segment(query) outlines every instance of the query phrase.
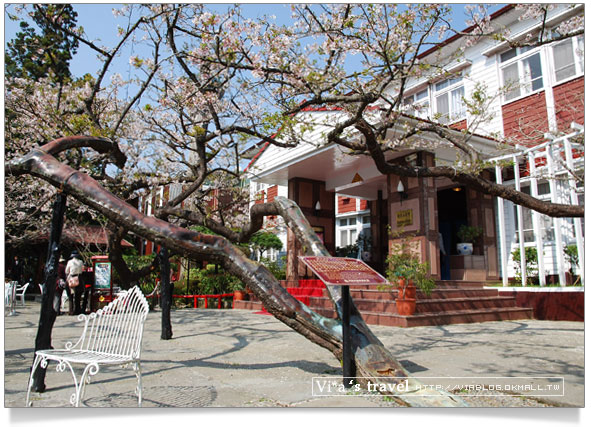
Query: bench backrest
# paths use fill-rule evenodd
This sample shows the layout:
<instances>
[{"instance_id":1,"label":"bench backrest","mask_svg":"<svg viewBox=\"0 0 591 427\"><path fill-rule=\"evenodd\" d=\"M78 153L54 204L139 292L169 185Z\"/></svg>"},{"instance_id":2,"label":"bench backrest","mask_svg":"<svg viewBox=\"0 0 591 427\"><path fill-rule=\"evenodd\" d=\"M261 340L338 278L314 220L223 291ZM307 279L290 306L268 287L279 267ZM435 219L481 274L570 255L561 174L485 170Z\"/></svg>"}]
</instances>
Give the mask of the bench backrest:
<instances>
[{"instance_id":1,"label":"bench backrest","mask_svg":"<svg viewBox=\"0 0 591 427\"><path fill-rule=\"evenodd\" d=\"M102 309L85 317L85 327L80 339L72 348L134 358L139 358L140 354L144 323L149 309L148 304L141 290L136 286L117 298Z\"/></svg>"}]
</instances>

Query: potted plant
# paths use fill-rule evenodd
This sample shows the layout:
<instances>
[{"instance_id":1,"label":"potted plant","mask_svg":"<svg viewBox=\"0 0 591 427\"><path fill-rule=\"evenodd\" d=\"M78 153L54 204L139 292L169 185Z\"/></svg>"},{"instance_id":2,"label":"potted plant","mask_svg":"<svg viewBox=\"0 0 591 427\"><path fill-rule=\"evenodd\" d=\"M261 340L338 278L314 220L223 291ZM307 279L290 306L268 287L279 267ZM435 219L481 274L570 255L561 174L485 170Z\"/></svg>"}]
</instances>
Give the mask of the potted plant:
<instances>
[{"instance_id":1,"label":"potted plant","mask_svg":"<svg viewBox=\"0 0 591 427\"><path fill-rule=\"evenodd\" d=\"M472 255L473 251L473 245L481 235L482 235L483 231L481 227L477 227L465 225L462 225L459 230L457 234L460 241L457 245L457 250L458 254L463 255Z\"/></svg>"},{"instance_id":2,"label":"potted plant","mask_svg":"<svg viewBox=\"0 0 591 427\"><path fill-rule=\"evenodd\" d=\"M225 280L225 288L234 292L234 300L249 300L249 294L245 287L244 283L239 279L235 276L226 273L224 278Z\"/></svg>"},{"instance_id":3,"label":"potted plant","mask_svg":"<svg viewBox=\"0 0 591 427\"><path fill-rule=\"evenodd\" d=\"M425 295L429 295L435 286L435 281L429 276L429 262L421 262L417 255L413 253L410 247L410 236L400 239L400 243L393 244L391 253L387 259L388 268L387 273L387 277L390 282L397 284L397 295L396 302L398 314L408 316L414 314L416 307L416 288L418 287Z\"/></svg>"},{"instance_id":4,"label":"potted plant","mask_svg":"<svg viewBox=\"0 0 591 427\"><path fill-rule=\"evenodd\" d=\"M235 290L234 291L234 300L242 301L247 300L247 296L246 298L247 292L243 289L237 289Z\"/></svg>"}]
</instances>

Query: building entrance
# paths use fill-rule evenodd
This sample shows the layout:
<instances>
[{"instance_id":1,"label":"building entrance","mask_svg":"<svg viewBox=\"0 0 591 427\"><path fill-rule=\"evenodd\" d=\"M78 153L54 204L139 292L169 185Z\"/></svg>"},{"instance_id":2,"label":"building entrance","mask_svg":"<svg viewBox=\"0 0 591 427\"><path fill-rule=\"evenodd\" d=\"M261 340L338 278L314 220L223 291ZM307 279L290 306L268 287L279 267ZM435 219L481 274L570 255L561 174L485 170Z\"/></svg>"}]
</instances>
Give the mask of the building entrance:
<instances>
[{"instance_id":1,"label":"building entrance","mask_svg":"<svg viewBox=\"0 0 591 427\"><path fill-rule=\"evenodd\" d=\"M437 192L437 198L438 220L439 232L441 236L445 253L440 251L441 280L451 280L450 256L456 254L456 244L460 242L457 234L461 226L467 224L467 207L466 190L462 186L453 188L441 190Z\"/></svg>"}]
</instances>

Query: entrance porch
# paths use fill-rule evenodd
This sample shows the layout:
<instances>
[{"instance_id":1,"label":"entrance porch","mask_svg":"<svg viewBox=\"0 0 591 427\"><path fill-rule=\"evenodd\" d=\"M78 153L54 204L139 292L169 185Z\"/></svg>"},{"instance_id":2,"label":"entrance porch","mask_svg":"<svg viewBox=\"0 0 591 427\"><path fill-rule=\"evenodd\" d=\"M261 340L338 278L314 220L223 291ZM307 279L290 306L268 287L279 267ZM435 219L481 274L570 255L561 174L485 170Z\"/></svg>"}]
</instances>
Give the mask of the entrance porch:
<instances>
[{"instance_id":1,"label":"entrance porch","mask_svg":"<svg viewBox=\"0 0 591 427\"><path fill-rule=\"evenodd\" d=\"M307 152L299 147L289 156L279 156L275 147L271 147L256 164L261 168L253 179L266 184L287 186L287 197L296 202L323 241L330 253L336 254L337 242L343 243L343 238L337 239L342 221L338 221L338 197L361 198L369 211L369 245L357 254L373 268L384 275L386 268L385 262L391 248L398 240L391 232L403 233L399 237L412 237L412 244L423 262L428 261L431 277L441 280L461 280L482 281L499 279L496 240L494 198L457 185L445 178L410 178L381 174L369 156L348 155L340 146L332 145L318 149L311 146ZM455 155L451 150L442 149L434 152L405 150L390 154L389 161L418 166L431 166L451 163ZM287 231L287 280L297 280L314 276L297 260L302 251L293 234ZM483 232L472 256L456 255L457 232L462 224L481 228Z\"/></svg>"}]
</instances>

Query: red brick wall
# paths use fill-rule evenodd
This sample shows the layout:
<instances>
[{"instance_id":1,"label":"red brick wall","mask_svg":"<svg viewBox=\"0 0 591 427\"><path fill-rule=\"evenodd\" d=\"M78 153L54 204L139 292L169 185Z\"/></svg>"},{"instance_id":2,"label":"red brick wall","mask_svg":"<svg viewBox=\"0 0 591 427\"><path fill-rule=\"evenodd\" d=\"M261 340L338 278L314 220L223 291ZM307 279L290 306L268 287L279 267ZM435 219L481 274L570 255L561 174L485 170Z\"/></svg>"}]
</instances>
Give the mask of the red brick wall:
<instances>
[{"instance_id":1,"label":"red brick wall","mask_svg":"<svg viewBox=\"0 0 591 427\"><path fill-rule=\"evenodd\" d=\"M575 121L579 124L584 125L584 76L583 77L564 83L553 88L557 125L559 131L569 131L571 122Z\"/></svg>"},{"instance_id":2,"label":"red brick wall","mask_svg":"<svg viewBox=\"0 0 591 427\"><path fill-rule=\"evenodd\" d=\"M339 196L338 199L338 213L356 212L356 206L356 199L352 197L347 197Z\"/></svg>"},{"instance_id":3,"label":"red brick wall","mask_svg":"<svg viewBox=\"0 0 591 427\"><path fill-rule=\"evenodd\" d=\"M462 130L467 129L467 120L465 119L458 122L451 124L449 127L456 130Z\"/></svg>"},{"instance_id":4,"label":"red brick wall","mask_svg":"<svg viewBox=\"0 0 591 427\"><path fill-rule=\"evenodd\" d=\"M523 145L529 146L538 144L544 141L543 134L548 131L548 125L546 104L544 91L535 94L508 104L502 106L502 110L504 134L512 143L519 143Z\"/></svg>"},{"instance_id":5,"label":"red brick wall","mask_svg":"<svg viewBox=\"0 0 591 427\"><path fill-rule=\"evenodd\" d=\"M368 202L367 200L360 200L360 210L364 210L369 209Z\"/></svg>"},{"instance_id":6,"label":"red brick wall","mask_svg":"<svg viewBox=\"0 0 591 427\"><path fill-rule=\"evenodd\" d=\"M267 202L272 202L274 199L278 194L278 186L276 185L267 189Z\"/></svg>"},{"instance_id":7,"label":"red brick wall","mask_svg":"<svg viewBox=\"0 0 591 427\"><path fill-rule=\"evenodd\" d=\"M584 292L559 292L555 291L551 292L528 292L506 291L499 290L499 296L507 296L516 297L516 306L534 308L534 319L546 320L584 321Z\"/></svg>"}]
</instances>

